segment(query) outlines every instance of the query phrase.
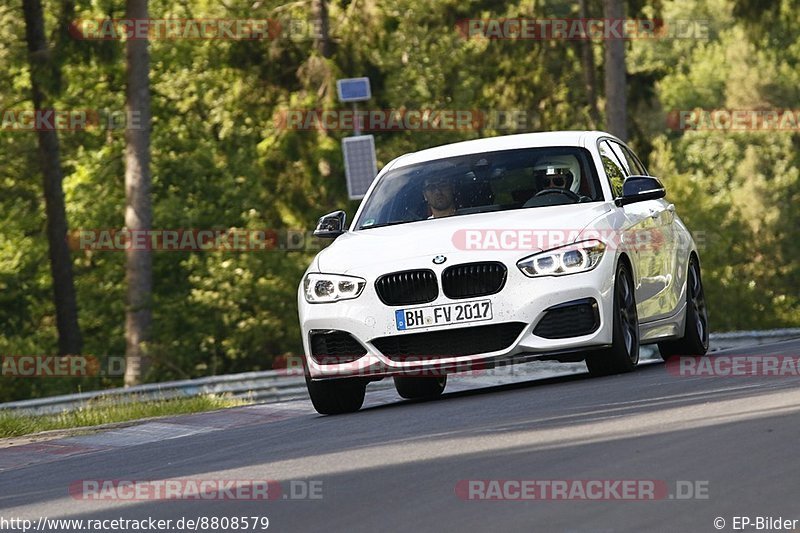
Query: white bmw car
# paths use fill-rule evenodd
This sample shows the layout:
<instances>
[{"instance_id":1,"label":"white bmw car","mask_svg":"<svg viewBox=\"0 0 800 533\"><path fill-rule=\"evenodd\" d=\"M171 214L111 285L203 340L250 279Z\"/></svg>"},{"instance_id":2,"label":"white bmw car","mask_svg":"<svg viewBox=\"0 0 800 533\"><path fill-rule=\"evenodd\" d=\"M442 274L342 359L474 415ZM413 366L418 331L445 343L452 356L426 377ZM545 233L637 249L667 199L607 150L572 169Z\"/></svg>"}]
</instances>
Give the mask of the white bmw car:
<instances>
[{"instance_id":1,"label":"white bmw car","mask_svg":"<svg viewBox=\"0 0 800 533\"><path fill-rule=\"evenodd\" d=\"M593 376L627 372L637 367L640 344L657 343L662 357L705 354L708 346L708 324L697 246L656 178L650 176L637 156L622 141L604 132L551 132L505 136L462 142L406 154L390 162L373 181L348 228L342 210L322 217L314 235L336 240L314 258L299 286L298 299L307 386L315 409L324 415L355 411L362 406L367 382L393 377L399 395L409 399L437 397L444 390L447 374L533 360L584 361Z\"/></svg>"}]
</instances>

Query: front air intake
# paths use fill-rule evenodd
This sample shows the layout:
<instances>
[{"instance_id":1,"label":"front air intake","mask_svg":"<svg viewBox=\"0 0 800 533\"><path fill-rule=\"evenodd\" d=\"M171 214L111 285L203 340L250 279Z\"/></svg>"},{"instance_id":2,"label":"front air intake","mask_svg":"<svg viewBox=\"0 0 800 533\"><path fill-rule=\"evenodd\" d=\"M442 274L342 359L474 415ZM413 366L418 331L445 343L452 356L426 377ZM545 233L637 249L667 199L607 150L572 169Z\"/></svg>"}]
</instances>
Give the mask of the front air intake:
<instances>
[{"instance_id":1,"label":"front air intake","mask_svg":"<svg viewBox=\"0 0 800 533\"><path fill-rule=\"evenodd\" d=\"M390 306L418 304L431 302L438 297L438 287L436 276L432 270L426 269L397 272L388 274L379 277L375 284L377 294L383 303Z\"/></svg>"},{"instance_id":2,"label":"front air intake","mask_svg":"<svg viewBox=\"0 0 800 533\"><path fill-rule=\"evenodd\" d=\"M497 262L478 262L450 266L442 273L442 288L444 293L448 298L455 299L469 298L490 295L501 291L505 283L508 272L504 264Z\"/></svg>"}]
</instances>

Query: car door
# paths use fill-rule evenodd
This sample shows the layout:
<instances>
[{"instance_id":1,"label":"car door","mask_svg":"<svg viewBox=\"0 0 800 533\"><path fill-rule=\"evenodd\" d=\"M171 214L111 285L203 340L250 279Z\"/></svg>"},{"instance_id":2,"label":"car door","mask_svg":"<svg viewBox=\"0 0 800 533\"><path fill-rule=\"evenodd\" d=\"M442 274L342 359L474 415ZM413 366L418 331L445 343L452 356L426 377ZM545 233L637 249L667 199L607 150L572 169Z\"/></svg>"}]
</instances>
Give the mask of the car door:
<instances>
[{"instance_id":1,"label":"car door","mask_svg":"<svg viewBox=\"0 0 800 533\"><path fill-rule=\"evenodd\" d=\"M649 321L659 314L657 300L660 286L657 277L662 269L645 245L656 231L656 221L652 216L655 209L654 201L645 201L629 204L620 208L624 213L627 223L621 231L620 240L633 265L637 310L640 321ZM621 146L609 139L599 141L598 146L601 158L615 198L622 196L622 185L631 172L623 154L614 150L612 143Z\"/></svg>"},{"instance_id":2,"label":"car door","mask_svg":"<svg viewBox=\"0 0 800 533\"><path fill-rule=\"evenodd\" d=\"M677 308L681 284L677 282L682 276L676 276L677 260L676 249L674 245L675 233L675 224L674 206L664 199L642 202L640 207L646 209L648 218L645 233L639 235L638 245L642 259L647 265L648 277L644 289L647 305L646 313L649 318L656 319L670 316ZM618 156L629 175L648 175L646 170L638 158L627 146L613 141L608 141L614 151Z\"/></svg>"},{"instance_id":3,"label":"car door","mask_svg":"<svg viewBox=\"0 0 800 533\"><path fill-rule=\"evenodd\" d=\"M658 199L658 203L661 208L657 213L657 224L663 240L653 243L653 248L661 257L665 286L659 298L660 316L670 316L677 312L680 306L685 264L683 249L679 242L681 233L676 217L674 204L665 199ZM645 175L649 175L637 156L626 146L622 146L623 150L631 165L638 165L638 169Z\"/></svg>"}]
</instances>

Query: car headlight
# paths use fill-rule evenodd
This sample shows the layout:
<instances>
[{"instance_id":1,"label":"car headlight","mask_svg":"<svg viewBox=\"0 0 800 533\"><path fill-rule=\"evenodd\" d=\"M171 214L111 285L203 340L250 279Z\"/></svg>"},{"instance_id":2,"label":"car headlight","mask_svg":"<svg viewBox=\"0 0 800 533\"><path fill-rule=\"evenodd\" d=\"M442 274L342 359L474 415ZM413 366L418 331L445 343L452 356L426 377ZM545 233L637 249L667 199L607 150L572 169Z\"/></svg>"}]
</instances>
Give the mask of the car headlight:
<instances>
[{"instance_id":1,"label":"car headlight","mask_svg":"<svg viewBox=\"0 0 800 533\"><path fill-rule=\"evenodd\" d=\"M310 303L325 303L356 298L360 295L366 284L365 280L357 277L340 275L311 273L306 276L304 280L304 292L306 301Z\"/></svg>"},{"instance_id":2,"label":"car headlight","mask_svg":"<svg viewBox=\"0 0 800 533\"><path fill-rule=\"evenodd\" d=\"M541 252L522 259L517 264L518 268L528 277L547 276L557 276L589 271L596 267L603 255L606 247L604 243L598 240L588 240Z\"/></svg>"}]
</instances>

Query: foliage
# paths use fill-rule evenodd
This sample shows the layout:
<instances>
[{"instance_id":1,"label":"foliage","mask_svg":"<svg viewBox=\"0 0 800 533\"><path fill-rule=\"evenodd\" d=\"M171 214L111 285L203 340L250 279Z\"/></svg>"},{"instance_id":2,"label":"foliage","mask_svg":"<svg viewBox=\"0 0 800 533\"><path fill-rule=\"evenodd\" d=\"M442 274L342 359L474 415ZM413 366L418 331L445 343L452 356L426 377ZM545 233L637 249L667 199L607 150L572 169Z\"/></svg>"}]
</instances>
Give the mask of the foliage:
<instances>
[{"instance_id":1,"label":"foliage","mask_svg":"<svg viewBox=\"0 0 800 533\"><path fill-rule=\"evenodd\" d=\"M366 75L373 81L372 109L475 109L490 113L521 112L528 120L519 126L488 123L480 130L376 132L379 167L405 152L467 138L535 130L586 129L590 123L578 41L510 41L464 38L455 27L460 19L498 17L577 17L577 3L538 2L331 0L330 13L333 56L323 58L316 49L309 1L282 5L275 0L257 3L150 0L153 18L272 18L303 23L271 40L156 40L151 43L153 127L152 138L154 226L160 228L310 229L320 214L344 207L352 214L357 204L347 201L340 141L350 131L282 130L274 117L287 110L342 109L335 96L336 78ZM800 215L800 135L790 132L670 131L666 113L679 108L792 108L800 99L800 21L789 0L771 3L762 17L753 15L756 2L677 0L629 3L628 16L710 21L710 39L635 40L627 43L631 143L654 174L662 177L681 216L699 237L714 331L800 325L800 250L796 236ZM150 381L271 368L273 357L301 351L296 314L296 287L313 252L276 250L260 252L157 252L154 258L154 364ZM55 354L56 340L40 174L34 133L0 131L0 354ZM63 39L56 30L58 20L124 17L122 0L78 0L74 14L61 14L61 3L46 2L47 26L63 69L56 106L61 109L124 110L124 51L122 42ZM94 127L85 131L59 131L70 228L120 228L124 222L123 130ZM102 356L124 353L124 253L74 251L76 286L86 353ZM7 75L0 77L0 108L30 109L24 29L19 8L0 8L0 61ZM31 380L0 378L0 401L121 384L118 379ZM602 80L602 42L593 42L597 80ZM601 14L600 2L589 2L593 15Z\"/></svg>"}]
</instances>

